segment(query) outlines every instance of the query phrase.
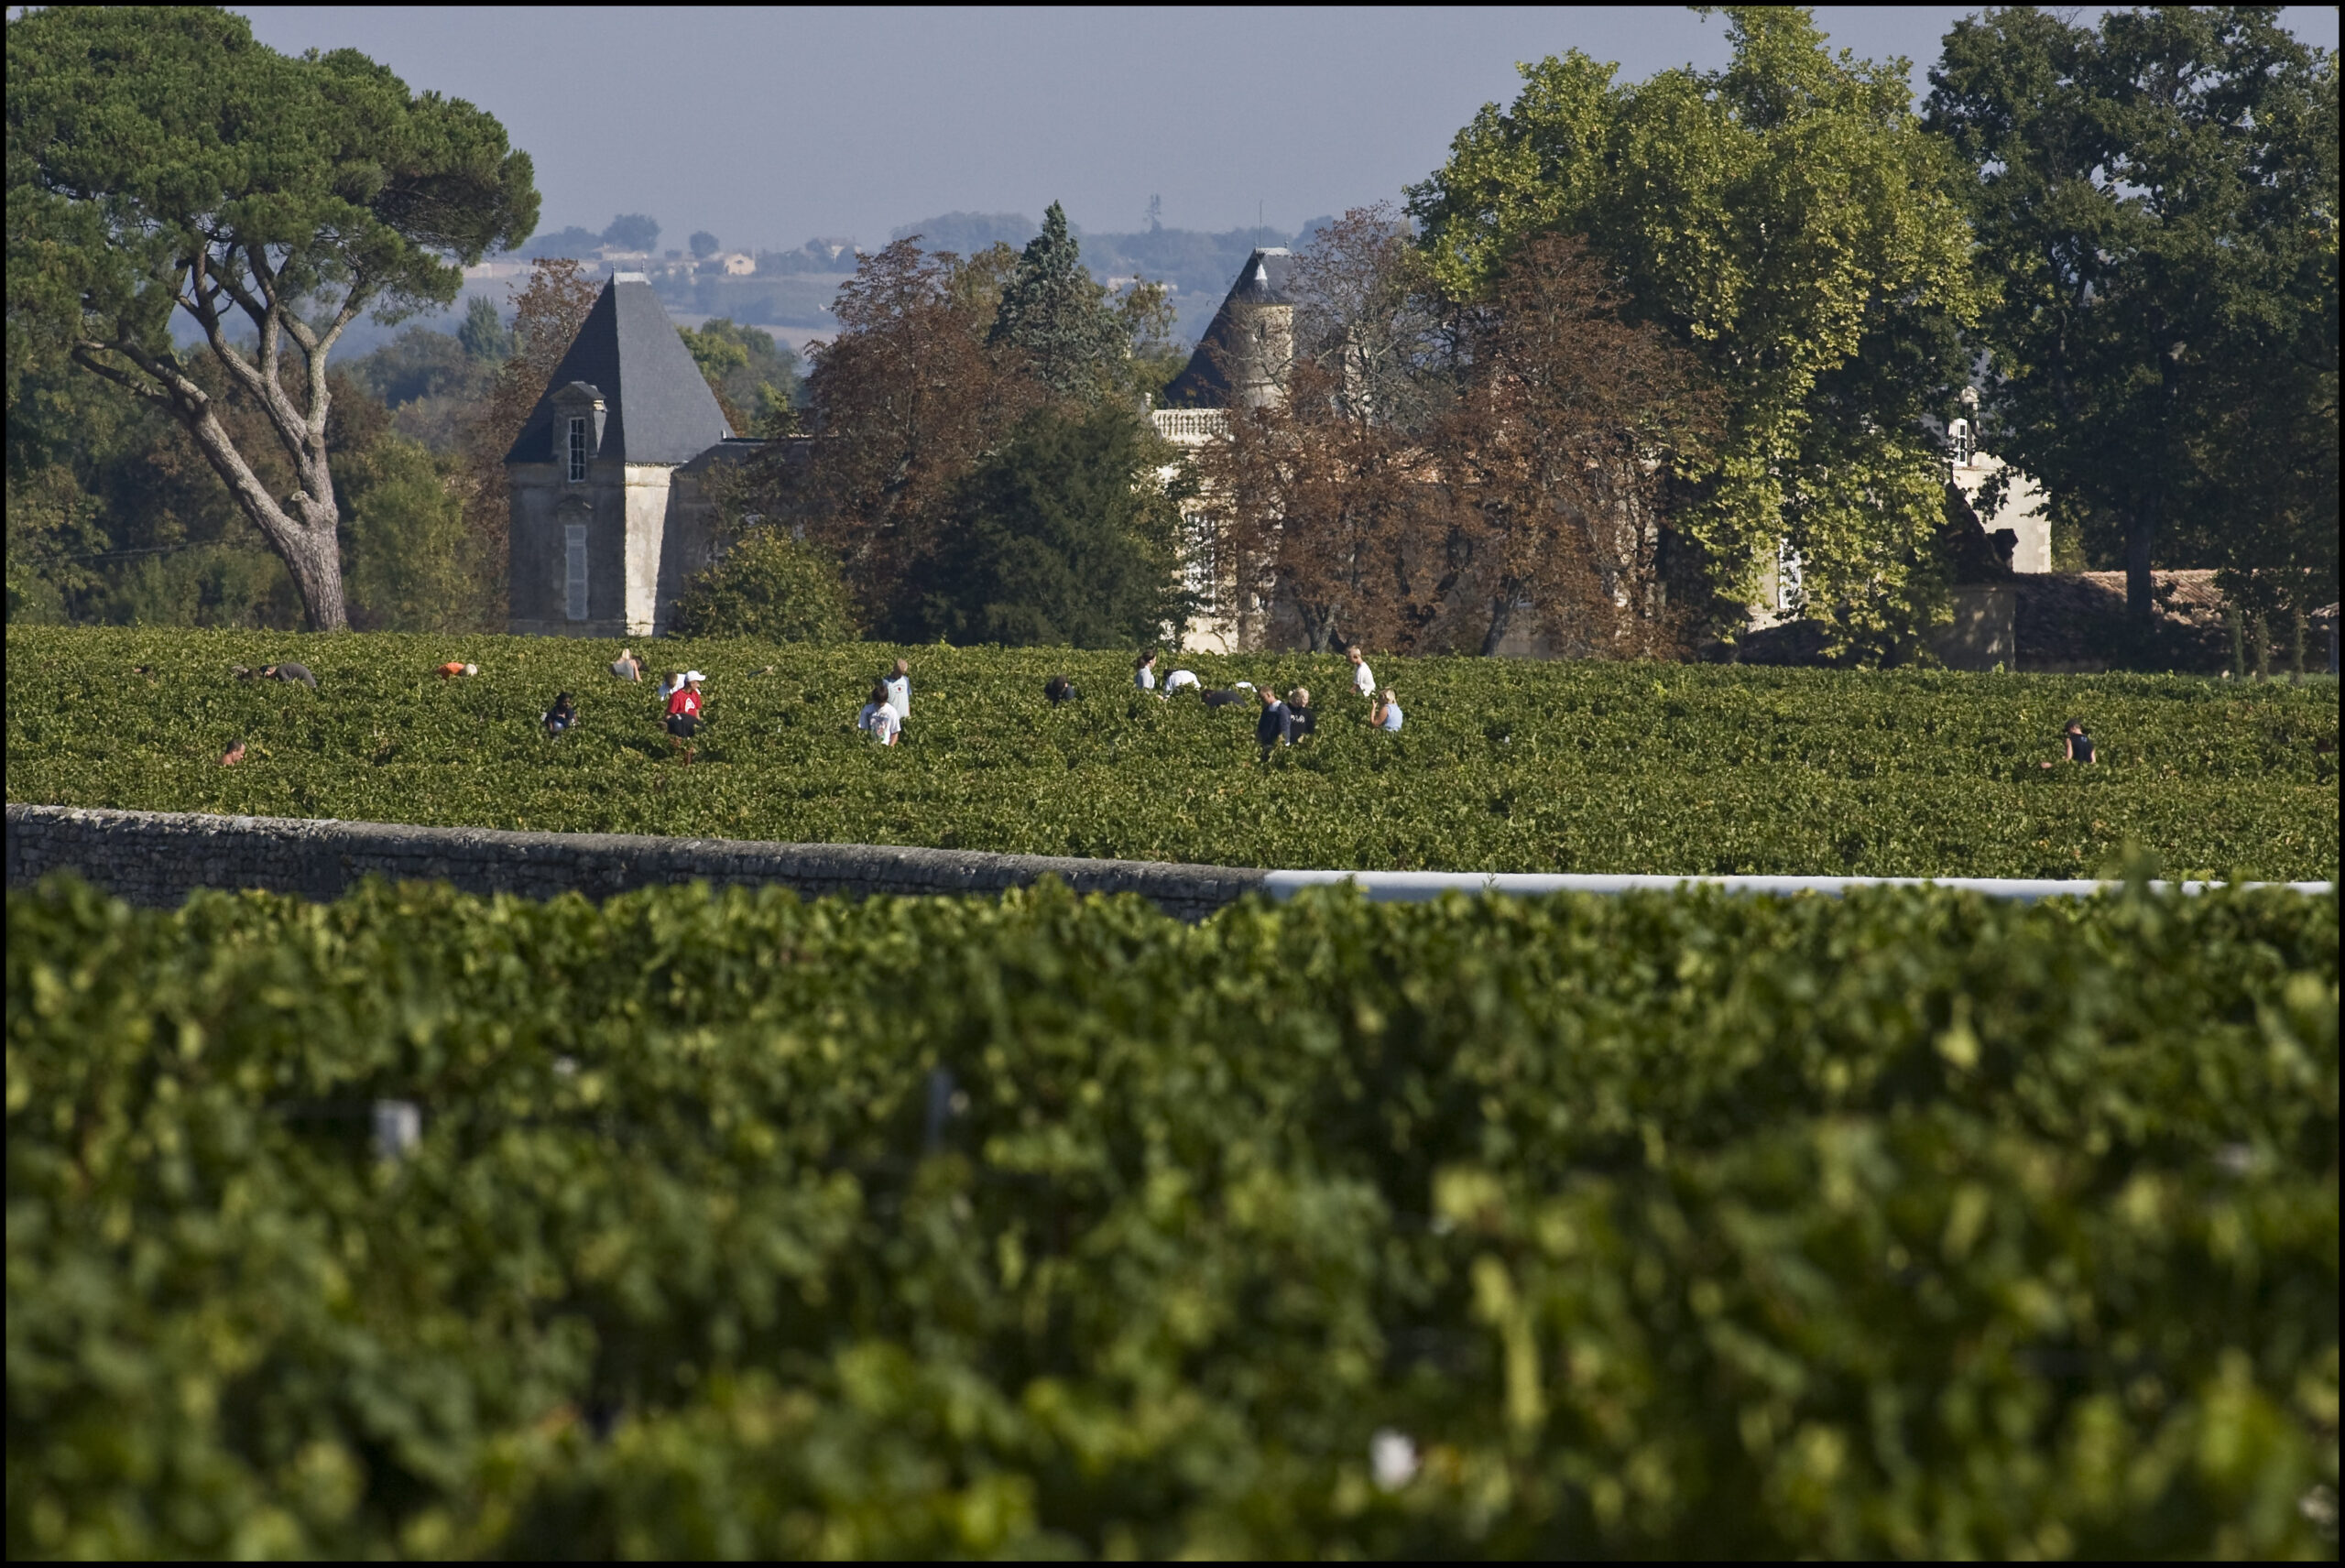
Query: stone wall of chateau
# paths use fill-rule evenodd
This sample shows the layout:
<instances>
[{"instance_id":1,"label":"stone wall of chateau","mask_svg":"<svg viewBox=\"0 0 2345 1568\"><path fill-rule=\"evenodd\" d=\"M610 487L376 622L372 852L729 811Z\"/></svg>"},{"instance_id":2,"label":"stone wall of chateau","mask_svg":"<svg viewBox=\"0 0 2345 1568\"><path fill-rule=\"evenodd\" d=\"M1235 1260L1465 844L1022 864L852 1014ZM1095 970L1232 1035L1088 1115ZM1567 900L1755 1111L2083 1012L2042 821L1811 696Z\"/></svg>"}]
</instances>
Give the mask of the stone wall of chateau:
<instances>
[{"instance_id":1,"label":"stone wall of chateau","mask_svg":"<svg viewBox=\"0 0 2345 1568\"><path fill-rule=\"evenodd\" d=\"M641 887L704 882L715 886L780 886L804 895L989 895L1053 876L1079 893L1136 893L1181 919L1200 919L1261 887L1266 872L1251 869L862 845L797 844L615 834L569 834L9 804L6 808L6 878L14 887L64 868L131 902L169 908L195 888L259 888L327 901L367 877L445 881L465 892L544 898L573 890L594 899Z\"/></svg>"},{"instance_id":2,"label":"stone wall of chateau","mask_svg":"<svg viewBox=\"0 0 2345 1568\"><path fill-rule=\"evenodd\" d=\"M509 631L517 635L622 637L630 633L627 576L630 492L625 464L599 460L590 467L588 480L570 485L553 462L507 464L511 524L508 573ZM587 528L587 618L568 619L566 525L580 524Z\"/></svg>"}]
</instances>

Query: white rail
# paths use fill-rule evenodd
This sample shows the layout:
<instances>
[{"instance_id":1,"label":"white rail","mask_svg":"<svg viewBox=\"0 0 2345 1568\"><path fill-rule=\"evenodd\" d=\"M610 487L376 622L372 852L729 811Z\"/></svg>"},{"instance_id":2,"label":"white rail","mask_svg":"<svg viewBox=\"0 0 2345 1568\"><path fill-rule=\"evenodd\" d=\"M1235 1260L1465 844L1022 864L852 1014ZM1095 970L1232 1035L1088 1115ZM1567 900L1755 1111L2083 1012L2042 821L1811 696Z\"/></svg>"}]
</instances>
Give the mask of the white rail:
<instances>
[{"instance_id":1,"label":"white rail","mask_svg":"<svg viewBox=\"0 0 2345 1568\"><path fill-rule=\"evenodd\" d=\"M1228 417L1226 409L1157 409L1151 412L1151 422L1161 436L1178 444L1198 445L1227 435L1228 430Z\"/></svg>"},{"instance_id":2,"label":"white rail","mask_svg":"<svg viewBox=\"0 0 2345 1568\"><path fill-rule=\"evenodd\" d=\"M1373 901L1427 902L1448 891L1536 896L1567 892L1602 894L1715 887L1730 892L1779 897L1807 893L1836 898L1855 887L1931 886L1973 891L1991 898L2034 901L2043 898L2089 897L2123 887L2121 881L1952 877L1938 878L1799 876L1700 876L1404 872L1355 872L1326 870L1274 870L1267 874L1264 887L1274 898L1284 901L1304 887L1353 882ZM2249 887L2282 887L2307 895L2332 896L2334 882L2246 883ZM2176 888L2189 896L2224 884L2202 881L2151 882L2150 888L2162 892Z\"/></svg>"}]
</instances>

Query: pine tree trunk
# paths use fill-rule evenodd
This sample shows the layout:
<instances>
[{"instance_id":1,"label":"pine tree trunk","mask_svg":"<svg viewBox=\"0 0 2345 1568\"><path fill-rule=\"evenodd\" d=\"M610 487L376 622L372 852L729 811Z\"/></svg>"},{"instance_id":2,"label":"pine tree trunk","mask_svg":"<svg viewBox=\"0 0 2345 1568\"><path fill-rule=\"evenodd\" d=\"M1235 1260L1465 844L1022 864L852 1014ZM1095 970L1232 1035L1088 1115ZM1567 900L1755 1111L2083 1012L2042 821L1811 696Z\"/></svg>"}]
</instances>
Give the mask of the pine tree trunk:
<instances>
[{"instance_id":1,"label":"pine tree trunk","mask_svg":"<svg viewBox=\"0 0 2345 1568\"><path fill-rule=\"evenodd\" d=\"M175 405L174 409L239 506L284 563L301 599L310 630L340 631L348 629L338 545L338 514L322 441L311 442L304 464L319 495L299 490L289 500L297 517L272 496L236 448L206 401L191 409Z\"/></svg>"},{"instance_id":2,"label":"pine tree trunk","mask_svg":"<svg viewBox=\"0 0 2345 1568\"><path fill-rule=\"evenodd\" d=\"M349 629L336 528L330 522L322 527L301 526L292 528L283 542L272 539L300 594L311 630L339 631Z\"/></svg>"}]
</instances>

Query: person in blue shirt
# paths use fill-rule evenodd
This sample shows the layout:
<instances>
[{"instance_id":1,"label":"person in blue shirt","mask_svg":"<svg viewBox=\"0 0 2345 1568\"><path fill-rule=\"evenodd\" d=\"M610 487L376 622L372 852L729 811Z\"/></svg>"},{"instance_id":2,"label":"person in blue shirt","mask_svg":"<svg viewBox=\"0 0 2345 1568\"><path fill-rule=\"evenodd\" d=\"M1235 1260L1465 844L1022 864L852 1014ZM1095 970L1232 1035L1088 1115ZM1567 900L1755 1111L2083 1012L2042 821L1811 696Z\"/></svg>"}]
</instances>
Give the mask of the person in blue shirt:
<instances>
[{"instance_id":1,"label":"person in blue shirt","mask_svg":"<svg viewBox=\"0 0 2345 1568\"><path fill-rule=\"evenodd\" d=\"M1292 738L1292 722L1291 711L1274 690L1265 688L1256 692L1263 710L1258 721L1257 738L1265 757L1273 746L1288 744Z\"/></svg>"},{"instance_id":2,"label":"person in blue shirt","mask_svg":"<svg viewBox=\"0 0 2345 1568\"><path fill-rule=\"evenodd\" d=\"M1396 733L1402 729L1403 719L1402 711L1392 690L1387 687L1380 693L1372 708L1370 716L1372 724L1383 731Z\"/></svg>"}]
</instances>

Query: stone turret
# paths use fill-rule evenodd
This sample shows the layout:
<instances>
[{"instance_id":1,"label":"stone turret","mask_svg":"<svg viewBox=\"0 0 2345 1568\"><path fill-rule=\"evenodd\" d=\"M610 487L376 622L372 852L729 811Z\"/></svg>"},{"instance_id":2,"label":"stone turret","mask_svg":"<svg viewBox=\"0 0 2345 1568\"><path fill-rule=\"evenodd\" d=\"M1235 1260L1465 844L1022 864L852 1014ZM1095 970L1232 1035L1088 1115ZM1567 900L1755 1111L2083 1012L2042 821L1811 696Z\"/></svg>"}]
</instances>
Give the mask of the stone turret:
<instances>
[{"instance_id":1,"label":"stone turret","mask_svg":"<svg viewBox=\"0 0 2345 1568\"><path fill-rule=\"evenodd\" d=\"M1293 352L1293 302L1288 289L1293 257L1285 248L1255 249L1202 338L1188 365L1166 388L1163 400L1168 408L1259 408L1282 404Z\"/></svg>"},{"instance_id":2,"label":"stone turret","mask_svg":"<svg viewBox=\"0 0 2345 1568\"><path fill-rule=\"evenodd\" d=\"M707 563L713 539L711 509L699 479L708 467L754 452L757 443L734 440L714 395L643 274L619 273L604 289L506 458L510 501L509 630L524 635L640 636L662 629L684 580Z\"/></svg>"}]
</instances>

